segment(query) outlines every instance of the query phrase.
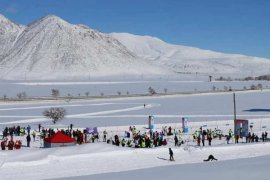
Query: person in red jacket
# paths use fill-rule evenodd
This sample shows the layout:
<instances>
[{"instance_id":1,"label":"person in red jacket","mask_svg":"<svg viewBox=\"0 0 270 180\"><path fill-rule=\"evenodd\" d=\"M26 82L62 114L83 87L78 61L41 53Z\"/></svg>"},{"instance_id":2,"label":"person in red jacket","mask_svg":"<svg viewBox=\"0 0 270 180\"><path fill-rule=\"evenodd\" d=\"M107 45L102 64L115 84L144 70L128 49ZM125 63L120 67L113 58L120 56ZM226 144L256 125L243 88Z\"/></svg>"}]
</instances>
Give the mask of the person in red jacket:
<instances>
[{"instance_id":1,"label":"person in red jacket","mask_svg":"<svg viewBox=\"0 0 270 180\"><path fill-rule=\"evenodd\" d=\"M8 143L8 150L13 150L14 146L14 141L12 140L11 139Z\"/></svg>"},{"instance_id":2,"label":"person in red jacket","mask_svg":"<svg viewBox=\"0 0 270 180\"><path fill-rule=\"evenodd\" d=\"M1 143L1 149L4 150L5 150L6 146L6 140L3 140Z\"/></svg>"}]
</instances>

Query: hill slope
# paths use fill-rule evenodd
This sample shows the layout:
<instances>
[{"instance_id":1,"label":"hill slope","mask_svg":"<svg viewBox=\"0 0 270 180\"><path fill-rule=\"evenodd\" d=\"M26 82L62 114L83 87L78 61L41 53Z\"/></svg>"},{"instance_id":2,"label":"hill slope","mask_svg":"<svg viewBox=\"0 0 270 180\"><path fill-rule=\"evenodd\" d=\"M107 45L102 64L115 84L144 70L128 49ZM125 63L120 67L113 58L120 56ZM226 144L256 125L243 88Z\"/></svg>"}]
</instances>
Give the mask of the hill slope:
<instances>
[{"instance_id":1,"label":"hill slope","mask_svg":"<svg viewBox=\"0 0 270 180\"><path fill-rule=\"evenodd\" d=\"M0 77L4 79L69 79L95 77L101 76L124 75L140 75L144 73L157 74L163 72L158 68L153 68L146 62L138 58L117 40L107 35L94 30L82 25L73 25L66 22L58 17L50 15L43 18L21 29L14 26L14 33L0 35L4 38L10 40L12 46L8 45L5 49L9 49L9 53L0 59L0 69L1 67ZM20 30L23 32L16 36ZM4 24L0 24L0 27L4 27ZM7 30L12 33L13 31Z\"/></svg>"},{"instance_id":2,"label":"hill slope","mask_svg":"<svg viewBox=\"0 0 270 180\"><path fill-rule=\"evenodd\" d=\"M125 33L111 33L111 36L117 39L131 51L136 54L140 57L145 59L154 64L167 67L171 70L175 72L184 73L193 73L212 74L230 76L228 75L237 76L243 76L258 75L267 74L270 70L270 60L265 58L252 57L248 56L233 54L227 54L196 48L178 45L169 44L157 38L148 36L142 36Z\"/></svg>"}]
</instances>

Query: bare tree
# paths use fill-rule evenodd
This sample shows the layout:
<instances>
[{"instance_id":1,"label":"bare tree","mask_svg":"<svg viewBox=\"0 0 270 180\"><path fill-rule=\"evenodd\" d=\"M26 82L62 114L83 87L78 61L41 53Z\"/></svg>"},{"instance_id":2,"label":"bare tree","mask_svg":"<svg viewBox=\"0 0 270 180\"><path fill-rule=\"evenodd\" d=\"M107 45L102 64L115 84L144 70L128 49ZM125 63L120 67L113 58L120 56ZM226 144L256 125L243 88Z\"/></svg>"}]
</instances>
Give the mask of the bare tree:
<instances>
[{"instance_id":1,"label":"bare tree","mask_svg":"<svg viewBox=\"0 0 270 180\"><path fill-rule=\"evenodd\" d=\"M121 96L121 92L119 91L117 92L118 96Z\"/></svg>"},{"instance_id":2,"label":"bare tree","mask_svg":"<svg viewBox=\"0 0 270 180\"><path fill-rule=\"evenodd\" d=\"M164 88L164 93L167 94L168 90L167 88Z\"/></svg>"},{"instance_id":3,"label":"bare tree","mask_svg":"<svg viewBox=\"0 0 270 180\"><path fill-rule=\"evenodd\" d=\"M104 93L102 92L99 94L102 96L104 96Z\"/></svg>"},{"instance_id":4,"label":"bare tree","mask_svg":"<svg viewBox=\"0 0 270 180\"><path fill-rule=\"evenodd\" d=\"M148 89L148 92L152 95L157 94L155 90L150 86Z\"/></svg>"},{"instance_id":5,"label":"bare tree","mask_svg":"<svg viewBox=\"0 0 270 180\"><path fill-rule=\"evenodd\" d=\"M253 83L250 87L251 90L256 90L257 88Z\"/></svg>"},{"instance_id":6,"label":"bare tree","mask_svg":"<svg viewBox=\"0 0 270 180\"><path fill-rule=\"evenodd\" d=\"M212 82L212 76L209 76L209 82Z\"/></svg>"},{"instance_id":7,"label":"bare tree","mask_svg":"<svg viewBox=\"0 0 270 180\"><path fill-rule=\"evenodd\" d=\"M91 92L85 92L85 96L87 96L88 97L90 93Z\"/></svg>"},{"instance_id":8,"label":"bare tree","mask_svg":"<svg viewBox=\"0 0 270 180\"><path fill-rule=\"evenodd\" d=\"M258 84L257 87L258 89L262 90L263 89L263 85L262 84Z\"/></svg>"},{"instance_id":9,"label":"bare tree","mask_svg":"<svg viewBox=\"0 0 270 180\"><path fill-rule=\"evenodd\" d=\"M23 99L27 97L27 96L26 92L20 92L22 93L17 93L18 100L19 99Z\"/></svg>"},{"instance_id":10,"label":"bare tree","mask_svg":"<svg viewBox=\"0 0 270 180\"><path fill-rule=\"evenodd\" d=\"M45 110L43 113L43 115L47 118L52 119L52 120L54 124L58 121L64 119L64 118L66 114L66 110L63 108L52 108Z\"/></svg>"},{"instance_id":11,"label":"bare tree","mask_svg":"<svg viewBox=\"0 0 270 180\"><path fill-rule=\"evenodd\" d=\"M51 92L53 97L55 98L59 97L60 93L58 89L52 89Z\"/></svg>"}]
</instances>

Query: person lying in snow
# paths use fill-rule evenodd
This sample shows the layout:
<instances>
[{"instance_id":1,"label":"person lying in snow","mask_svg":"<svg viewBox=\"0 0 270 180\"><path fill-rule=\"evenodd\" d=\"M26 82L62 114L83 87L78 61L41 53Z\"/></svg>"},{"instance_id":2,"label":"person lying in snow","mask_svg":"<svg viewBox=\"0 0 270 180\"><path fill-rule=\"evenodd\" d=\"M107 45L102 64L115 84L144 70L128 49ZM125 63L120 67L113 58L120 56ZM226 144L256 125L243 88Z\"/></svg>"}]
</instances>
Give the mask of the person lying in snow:
<instances>
[{"instance_id":1,"label":"person lying in snow","mask_svg":"<svg viewBox=\"0 0 270 180\"><path fill-rule=\"evenodd\" d=\"M205 161L211 161L216 160L217 162L217 160L212 154L210 155L209 155L208 159L204 160Z\"/></svg>"}]
</instances>

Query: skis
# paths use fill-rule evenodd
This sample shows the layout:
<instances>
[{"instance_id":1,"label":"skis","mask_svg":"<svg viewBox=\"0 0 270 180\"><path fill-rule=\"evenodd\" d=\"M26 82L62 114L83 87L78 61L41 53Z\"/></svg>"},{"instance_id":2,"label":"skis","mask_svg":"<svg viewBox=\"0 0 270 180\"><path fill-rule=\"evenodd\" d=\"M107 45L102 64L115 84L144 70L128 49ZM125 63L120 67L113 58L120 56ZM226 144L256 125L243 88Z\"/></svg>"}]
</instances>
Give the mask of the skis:
<instances>
[{"instance_id":1,"label":"skis","mask_svg":"<svg viewBox=\"0 0 270 180\"><path fill-rule=\"evenodd\" d=\"M156 157L159 159L169 161L174 161L176 160L172 160L160 157Z\"/></svg>"}]
</instances>

